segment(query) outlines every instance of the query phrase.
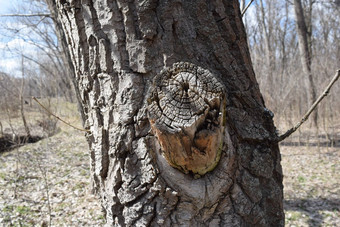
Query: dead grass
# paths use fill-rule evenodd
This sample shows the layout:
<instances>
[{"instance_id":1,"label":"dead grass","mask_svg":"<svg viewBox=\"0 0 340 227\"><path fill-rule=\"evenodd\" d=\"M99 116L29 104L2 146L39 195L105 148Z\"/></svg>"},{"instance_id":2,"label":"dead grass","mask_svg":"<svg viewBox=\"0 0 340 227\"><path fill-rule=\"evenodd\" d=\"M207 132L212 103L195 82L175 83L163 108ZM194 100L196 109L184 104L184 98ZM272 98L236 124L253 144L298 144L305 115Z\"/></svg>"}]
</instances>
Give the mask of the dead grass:
<instances>
[{"instance_id":1,"label":"dead grass","mask_svg":"<svg viewBox=\"0 0 340 227\"><path fill-rule=\"evenodd\" d=\"M98 225L103 224L103 218L98 199L90 193L89 164L87 148L85 140L82 134L71 130L68 132L61 132L51 138L47 138L34 144L29 144L9 152L3 153L0 157L0 187L4 190L0 190L0 214L0 222L6 226L33 225L40 225L51 222L53 226L79 226Z\"/></svg>"},{"instance_id":2,"label":"dead grass","mask_svg":"<svg viewBox=\"0 0 340 227\"><path fill-rule=\"evenodd\" d=\"M282 163L284 174L284 187L286 222L286 226L340 226L340 147L331 148L327 147L308 146L281 146L282 159Z\"/></svg>"},{"instance_id":3,"label":"dead grass","mask_svg":"<svg viewBox=\"0 0 340 227\"><path fill-rule=\"evenodd\" d=\"M0 226L33 226L40 225L45 226L49 224L53 226L101 226L105 223L98 198L91 194L88 148L83 133L62 124L58 123L61 130L55 135L33 144L29 144L8 152L0 153ZM300 146L297 140L287 146L281 146L282 163L284 174L284 183L286 226L340 226L340 158L340 147L334 147ZM63 118L77 126L81 125L74 105L67 103L61 103L64 110L56 113ZM30 113L32 119L39 119L41 112ZM20 118L14 118L15 124L20 125ZM31 124L34 124L34 120L30 120Z\"/></svg>"},{"instance_id":4,"label":"dead grass","mask_svg":"<svg viewBox=\"0 0 340 227\"><path fill-rule=\"evenodd\" d=\"M58 123L60 129L58 133L52 137L46 138L36 143L23 146L7 152L0 153L0 226L47 226L50 224L53 226L100 226L104 224L104 219L99 202L98 198L91 194L88 147L83 133ZM58 115L66 119L73 124L80 124L79 118L74 104L63 103L63 112L59 111ZM38 111L33 111L28 114L28 118L32 127L43 114ZM12 122L16 130L20 131L20 117L13 117ZM39 134L39 129L35 131Z\"/></svg>"}]
</instances>

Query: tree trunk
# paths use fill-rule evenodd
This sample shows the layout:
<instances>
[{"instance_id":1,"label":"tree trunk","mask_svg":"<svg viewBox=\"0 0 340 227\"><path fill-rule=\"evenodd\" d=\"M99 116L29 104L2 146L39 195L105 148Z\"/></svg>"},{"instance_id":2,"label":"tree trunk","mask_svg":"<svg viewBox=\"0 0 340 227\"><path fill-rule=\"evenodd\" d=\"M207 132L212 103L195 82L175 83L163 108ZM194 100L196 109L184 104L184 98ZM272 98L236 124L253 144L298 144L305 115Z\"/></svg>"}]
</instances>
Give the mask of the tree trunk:
<instances>
[{"instance_id":1,"label":"tree trunk","mask_svg":"<svg viewBox=\"0 0 340 227\"><path fill-rule=\"evenodd\" d=\"M75 70L86 118L86 127L91 131L87 135L91 156L91 166L94 188L101 198L108 225L129 226L284 226L282 173L277 138L271 112L265 108L252 67L244 29L237 0L213 1L194 0L158 1L153 0L145 1L71 1L63 0L56 3L58 18L62 24Z\"/></svg>"},{"instance_id":2,"label":"tree trunk","mask_svg":"<svg viewBox=\"0 0 340 227\"><path fill-rule=\"evenodd\" d=\"M24 111L24 91L25 79L25 75L24 60L22 55L21 60L21 69L22 75L21 86L19 92L20 110L20 112L24 127L26 135L26 138L24 142L22 143L24 143L28 140L29 140L31 136L30 131L28 124L26 120L26 117Z\"/></svg>"},{"instance_id":3,"label":"tree trunk","mask_svg":"<svg viewBox=\"0 0 340 227\"><path fill-rule=\"evenodd\" d=\"M316 90L311 69L312 56L311 51L309 37L304 14L301 2L301 0L294 0L294 7L296 20L298 37L299 43L299 47L301 58L302 67L306 77L305 81L307 90L308 104L310 106L315 102L316 98ZM316 109L312 115L312 126L318 127L317 111Z\"/></svg>"},{"instance_id":4,"label":"tree trunk","mask_svg":"<svg viewBox=\"0 0 340 227\"><path fill-rule=\"evenodd\" d=\"M46 2L51 13L57 37L58 37L58 41L60 42L62 50L63 50L62 57L63 62L66 67L66 68L65 72L69 75L68 76L64 75L65 77L69 77L65 80L68 81L64 84L67 84L67 82L71 82L74 88L77 101L78 112L79 111L80 112L83 125L84 125L85 121L85 112L83 108L82 101L79 88L77 85L76 77L75 72L76 74L73 64L72 59L70 55L71 52L68 51L68 43L66 39L66 34L64 33L62 25L60 20L58 20L58 13L56 3L55 1L47 0ZM72 94L70 94L69 97L72 97Z\"/></svg>"},{"instance_id":5,"label":"tree trunk","mask_svg":"<svg viewBox=\"0 0 340 227\"><path fill-rule=\"evenodd\" d=\"M275 55L274 55L272 46L274 42L274 40L270 37L273 36L273 27L271 24L270 20L274 20L271 17L272 6L270 2L266 2L267 6L266 11L262 0L259 1L260 14L258 19L261 25L264 39L265 53L265 65L267 77L266 83L268 83L267 87L268 87L270 91L274 87L273 84L273 79L274 81L273 75L275 68Z\"/></svg>"},{"instance_id":6,"label":"tree trunk","mask_svg":"<svg viewBox=\"0 0 340 227\"><path fill-rule=\"evenodd\" d=\"M244 10L246 6L245 3L246 3L245 0L240 0L240 11L243 12L243 10Z\"/></svg>"}]
</instances>

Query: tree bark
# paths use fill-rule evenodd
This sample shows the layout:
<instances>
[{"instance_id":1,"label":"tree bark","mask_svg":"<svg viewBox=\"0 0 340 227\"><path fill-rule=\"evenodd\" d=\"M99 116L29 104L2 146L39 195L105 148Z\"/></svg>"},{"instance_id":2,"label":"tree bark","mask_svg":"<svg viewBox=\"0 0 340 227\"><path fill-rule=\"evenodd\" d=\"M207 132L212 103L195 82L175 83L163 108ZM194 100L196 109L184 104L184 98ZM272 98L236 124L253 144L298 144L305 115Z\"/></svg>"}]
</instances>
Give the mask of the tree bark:
<instances>
[{"instance_id":1,"label":"tree bark","mask_svg":"<svg viewBox=\"0 0 340 227\"><path fill-rule=\"evenodd\" d=\"M308 105L311 106L315 102L316 98L316 88L314 82L311 68L312 58L310 43L309 33L307 27L303 9L302 7L301 0L294 0L294 6L297 29L299 44L300 55L303 71L306 76L305 80L306 84L308 101ZM318 118L317 111L316 109L312 116L312 124L316 127L318 127ZM310 9L312 6L310 4Z\"/></svg>"},{"instance_id":2,"label":"tree bark","mask_svg":"<svg viewBox=\"0 0 340 227\"><path fill-rule=\"evenodd\" d=\"M56 3L57 2L48 0L46 2L51 13L51 17L53 21L57 37L63 51L62 54L62 60L66 67L66 68L65 72L69 75L64 75L64 77L68 77L64 80L66 80L65 84L67 84L67 82L71 82L74 88L77 101L77 104L78 110L81 116L81 119L84 126L85 120L85 114L82 103L79 88L77 85L76 77L75 72L76 74L73 64L72 59L70 55L71 52L68 51L68 43L60 20L58 20L58 13ZM70 94L69 97L72 97L72 94Z\"/></svg>"},{"instance_id":3,"label":"tree bark","mask_svg":"<svg viewBox=\"0 0 340 227\"><path fill-rule=\"evenodd\" d=\"M284 226L282 173L277 138L271 112L265 108L252 67L244 29L237 0L213 1L194 0L158 1L154 0L142 1L71 1L63 0L56 3L58 18L62 24L75 70L77 83L85 112L86 126L91 132L86 135L90 148L92 177L95 191L100 195L108 226ZM161 112L164 121L158 122L153 108L163 109L162 99L172 92L172 85L177 86L184 98L191 92L199 91L200 83L203 89L198 95L198 104L202 98L203 111L194 112L191 105L189 113L196 117L192 126L182 125L181 121L165 122L170 118ZM195 174L195 169L174 168L171 161L173 149L171 141L175 141L175 147L184 150L180 154L195 157L208 154L207 146L217 158L216 147L221 134L220 158L208 168ZM209 73L212 83L204 78L203 73ZM211 138L212 143L206 146L204 138ZM179 77L184 78L178 85L176 81ZM214 83L221 87L216 91ZM181 113L181 107L173 113ZM179 70L177 65L186 65Z\"/></svg>"}]
</instances>

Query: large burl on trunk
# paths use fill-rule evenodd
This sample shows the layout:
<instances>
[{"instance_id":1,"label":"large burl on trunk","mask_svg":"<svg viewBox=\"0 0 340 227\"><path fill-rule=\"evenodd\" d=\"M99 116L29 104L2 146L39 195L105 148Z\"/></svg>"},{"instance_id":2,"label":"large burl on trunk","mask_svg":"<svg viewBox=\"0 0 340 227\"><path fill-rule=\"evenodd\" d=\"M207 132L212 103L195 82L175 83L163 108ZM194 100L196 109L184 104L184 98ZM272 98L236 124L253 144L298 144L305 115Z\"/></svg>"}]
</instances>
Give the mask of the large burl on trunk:
<instances>
[{"instance_id":1,"label":"large burl on trunk","mask_svg":"<svg viewBox=\"0 0 340 227\"><path fill-rule=\"evenodd\" d=\"M62 25L76 73L76 79L85 113L86 127L90 132L86 135L89 142L93 183L94 188L101 198L108 225L124 226L284 226L282 173L277 138L271 112L265 108L254 74L248 50L246 37L237 0L158 0L131 1L123 0L82 1L62 0L58 1L48 0L49 6L53 9Z\"/></svg>"}]
</instances>

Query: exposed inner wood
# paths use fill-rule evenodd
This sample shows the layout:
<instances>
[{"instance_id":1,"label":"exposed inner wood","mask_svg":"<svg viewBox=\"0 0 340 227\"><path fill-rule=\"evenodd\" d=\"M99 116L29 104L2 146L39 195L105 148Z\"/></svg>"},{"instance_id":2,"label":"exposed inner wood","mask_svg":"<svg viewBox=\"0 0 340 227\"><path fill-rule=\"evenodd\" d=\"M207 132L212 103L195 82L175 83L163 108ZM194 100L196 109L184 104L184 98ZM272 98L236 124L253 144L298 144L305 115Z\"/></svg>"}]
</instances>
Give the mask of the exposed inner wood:
<instances>
[{"instance_id":1,"label":"exposed inner wood","mask_svg":"<svg viewBox=\"0 0 340 227\"><path fill-rule=\"evenodd\" d=\"M223 86L214 76L211 72L200 67L190 63L178 62L171 67L164 70L154 78L153 90L151 91L149 107L149 119L153 130L157 137L162 149L163 155L171 166L179 169L185 173L191 172L195 174L202 175L209 171L213 170L220 158L223 133L223 121L225 101L225 91Z\"/></svg>"}]
</instances>

